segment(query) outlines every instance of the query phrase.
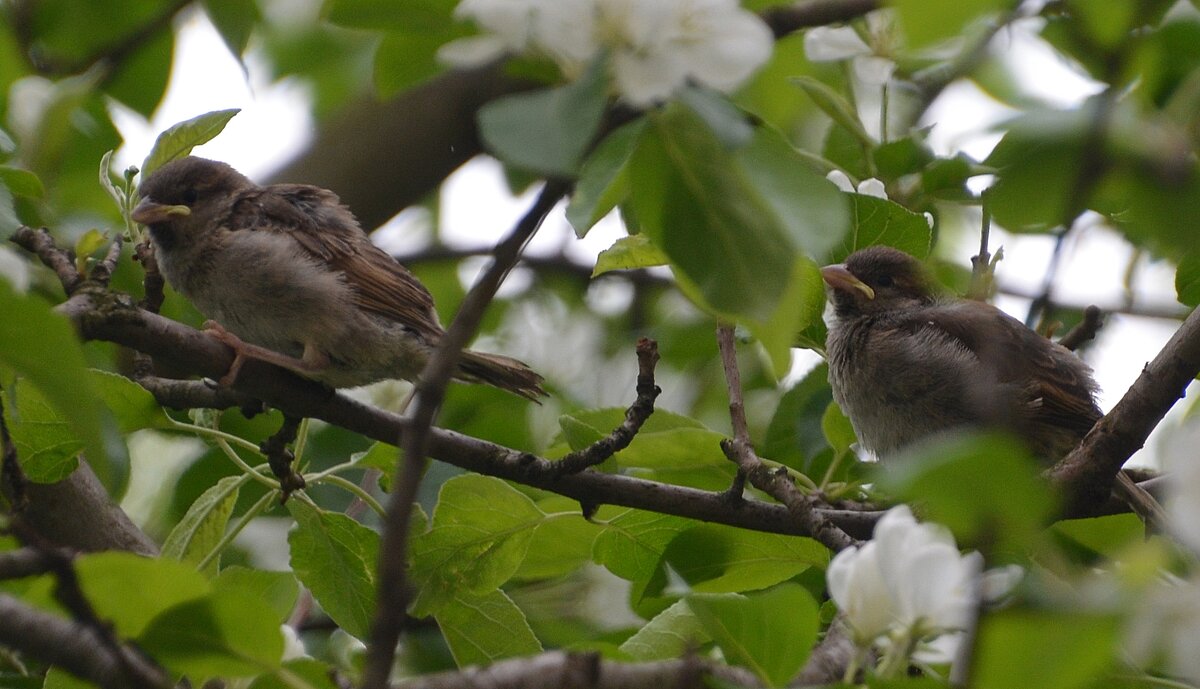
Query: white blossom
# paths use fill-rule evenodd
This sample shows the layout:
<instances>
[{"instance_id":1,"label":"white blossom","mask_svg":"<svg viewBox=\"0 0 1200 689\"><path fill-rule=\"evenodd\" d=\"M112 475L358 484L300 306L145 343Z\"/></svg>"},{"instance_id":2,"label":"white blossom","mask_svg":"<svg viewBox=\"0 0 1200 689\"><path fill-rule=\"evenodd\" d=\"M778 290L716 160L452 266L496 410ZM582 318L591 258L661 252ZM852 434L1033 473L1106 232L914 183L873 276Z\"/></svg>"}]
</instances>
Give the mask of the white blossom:
<instances>
[{"instance_id":1,"label":"white blossom","mask_svg":"<svg viewBox=\"0 0 1200 689\"><path fill-rule=\"evenodd\" d=\"M908 507L902 505L891 509L876 525L873 540L859 547L844 550L833 558L826 573L830 596L845 616L857 643L862 647L874 643L886 649L901 639L918 640L916 659L928 662L950 662L962 635L956 633L965 627L975 603L975 586L982 574L982 557L977 553L961 554L948 530L939 525L917 522ZM1019 571L1009 569L996 576L1006 591L1015 584Z\"/></svg>"},{"instance_id":2,"label":"white blossom","mask_svg":"<svg viewBox=\"0 0 1200 689\"><path fill-rule=\"evenodd\" d=\"M847 174L837 169L833 169L825 177L841 190L850 193L857 193L887 200L888 198L883 182L876 178L870 178L862 181L855 188ZM934 226L935 222L934 216L927 211L922 214L931 230Z\"/></svg>"},{"instance_id":3,"label":"white blossom","mask_svg":"<svg viewBox=\"0 0 1200 689\"><path fill-rule=\"evenodd\" d=\"M286 623L280 626L282 635L284 639L284 650L280 659L284 662L300 658L307 657L307 650L296 629Z\"/></svg>"},{"instance_id":4,"label":"white blossom","mask_svg":"<svg viewBox=\"0 0 1200 689\"><path fill-rule=\"evenodd\" d=\"M1200 622L1200 581L1171 578L1156 583L1136 610L1126 634L1126 649L1134 661L1144 666L1161 661L1165 670L1172 675L1195 683L1200 681Z\"/></svg>"},{"instance_id":5,"label":"white blossom","mask_svg":"<svg viewBox=\"0 0 1200 689\"><path fill-rule=\"evenodd\" d=\"M633 105L646 106L669 97L690 81L724 92L737 88L769 58L774 44L769 28L754 14L741 8L736 0L462 0L455 12L461 18L471 18L489 33L448 43L438 52L441 60L459 66L477 65L510 52L543 54L555 61L569 79L575 77L604 50L609 55L614 91Z\"/></svg>"},{"instance_id":6,"label":"white blossom","mask_svg":"<svg viewBox=\"0 0 1200 689\"><path fill-rule=\"evenodd\" d=\"M813 62L823 62L851 60L855 77L864 84L882 86L890 80L896 68L894 57L898 41L893 12L881 10L866 15L866 41L853 27L816 27L807 31L804 40L806 56Z\"/></svg>"}]
</instances>

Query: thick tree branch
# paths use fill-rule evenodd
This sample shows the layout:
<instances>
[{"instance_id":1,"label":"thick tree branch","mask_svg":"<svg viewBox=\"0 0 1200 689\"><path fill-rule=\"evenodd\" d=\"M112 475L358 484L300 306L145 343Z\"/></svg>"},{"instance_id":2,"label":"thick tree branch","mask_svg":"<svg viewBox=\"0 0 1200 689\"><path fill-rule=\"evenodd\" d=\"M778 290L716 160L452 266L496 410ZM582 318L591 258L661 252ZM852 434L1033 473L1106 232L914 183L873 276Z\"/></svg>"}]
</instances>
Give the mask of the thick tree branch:
<instances>
[{"instance_id":1,"label":"thick tree branch","mask_svg":"<svg viewBox=\"0 0 1200 689\"><path fill-rule=\"evenodd\" d=\"M504 660L482 668L472 667L459 671L427 675L392 685L397 689L537 689L547 687L562 689L629 689L637 687L668 687L684 689L699 689L710 686L713 679L720 686L749 688L762 686L754 674L742 668L720 664L692 656L662 661L641 663L624 663L603 659L596 653L553 651L535 657Z\"/></svg>"},{"instance_id":2,"label":"thick tree branch","mask_svg":"<svg viewBox=\"0 0 1200 689\"><path fill-rule=\"evenodd\" d=\"M122 648L120 654L112 652L95 628L28 607L6 594L0 594L0 644L19 650L46 663L62 668L74 675L108 689L164 689L174 686L168 675L130 649Z\"/></svg>"},{"instance_id":3,"label":"thick tree branch","mask_svg":"<svg viewBox=\"0 0 1200 689\"><path fill-rule=\"evenodd\" d=\"M1167 412L1184 394L1187 387L1200 371L1200 310L1192 312L1151 363L1146 365L1142 373L1114 408L1094 426L1077 448L1047 472L1048 476L1062 488L1067 498L1067 514L1087 514L1096 506L1104 503L1112 487L1114 478L1126 460L1143 445L1149 434Z\"/></svg>"},{"instance_id":4,"label":"thick tree branch","mask_svg":"<svg viewBox=\"0 0 1200 689\"><path fill-rule=\"evenodd\" d=\"M771 8L763 12L761 16L771 29L777 39L804 28L849 21L879 8L883 4L878 0L808 0L790 5Z\"/></svg>"}]
</instances>

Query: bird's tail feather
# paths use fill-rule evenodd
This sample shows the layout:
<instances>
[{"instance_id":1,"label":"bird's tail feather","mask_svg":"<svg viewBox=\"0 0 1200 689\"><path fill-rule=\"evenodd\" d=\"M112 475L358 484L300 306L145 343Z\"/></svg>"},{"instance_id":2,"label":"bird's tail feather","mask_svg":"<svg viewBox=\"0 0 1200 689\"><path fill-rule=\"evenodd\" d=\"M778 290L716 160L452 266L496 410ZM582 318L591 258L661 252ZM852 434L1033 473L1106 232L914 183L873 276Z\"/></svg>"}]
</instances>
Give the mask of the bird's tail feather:
<instances>
[{"instance_id":1,"label":"bird's tail feather","mask_svg":"<svg viewBox=\"0 0 1200 689\"><path fill-rule=\"evenodd\" d=\"M533 401L547 394L541 386L543 378L521 361L506 356L467 350L463 352L456 377L466 381L483 383L512 392Z\"/></svg>"}]
</instances>

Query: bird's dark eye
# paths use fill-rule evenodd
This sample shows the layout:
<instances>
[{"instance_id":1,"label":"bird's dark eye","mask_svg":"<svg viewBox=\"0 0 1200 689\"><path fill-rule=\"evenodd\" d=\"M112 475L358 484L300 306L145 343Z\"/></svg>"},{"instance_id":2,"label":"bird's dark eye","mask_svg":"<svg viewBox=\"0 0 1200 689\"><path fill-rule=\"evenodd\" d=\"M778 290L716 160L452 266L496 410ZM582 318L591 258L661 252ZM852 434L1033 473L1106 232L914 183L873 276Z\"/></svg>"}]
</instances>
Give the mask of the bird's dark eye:
<instances>
[{"instance_id":1,"label":"bird's dark eye","mask_svg":"<svg viewBox=\"0 0 1200 689\"><path fill-rule=\"evenodd\" d=\"M182 197L183 202L187 205L190 205L196 202L198 195L197 191L193 188L188 188L183 192Z\"/></svg>"},{"instance_id":2,"label":"bird's dark eye","mask_svg":"<svg viewBox=\"0 0 1200 689\"><path fill-rule=\"evenodd\" d=\"M883 275L877 279L877 285L880 287L890 287L894 285L894 281L892 277L887 275Z\"/></svg>"}]
</instances>

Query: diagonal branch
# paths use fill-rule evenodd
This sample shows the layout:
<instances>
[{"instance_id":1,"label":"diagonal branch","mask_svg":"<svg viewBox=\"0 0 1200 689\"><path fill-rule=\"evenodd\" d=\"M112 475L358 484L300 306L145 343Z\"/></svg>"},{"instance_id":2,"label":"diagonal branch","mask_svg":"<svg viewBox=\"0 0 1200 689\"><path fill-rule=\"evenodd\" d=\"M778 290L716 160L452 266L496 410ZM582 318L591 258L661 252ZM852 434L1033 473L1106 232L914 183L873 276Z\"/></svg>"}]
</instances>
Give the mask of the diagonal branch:
<instances>
[{"instance_id":1,"label":"diagonal branch","mask_svg":"<svg viewBox=\"0 0 1200 689\"><path fill-rule=\"evenodd\" d=\"M477 331L485 310L505 277L516 263L524 246L556 204L570 189L570 183L552 180L546 183L534 204L512 231L495 249L493 261L466 296L455 318L430 357L416 384L411 421L401 439L402 458L384 521L380 546L378 602L372 628L362 686L380 689L386 687L409 600L405 574L410 516L428 451L432 426L463 349Z\"/></svg>"}]
</instances>

